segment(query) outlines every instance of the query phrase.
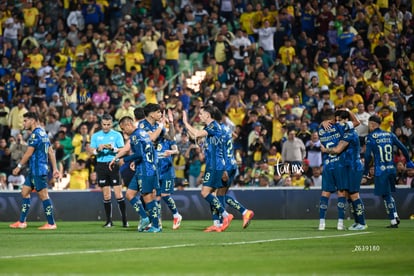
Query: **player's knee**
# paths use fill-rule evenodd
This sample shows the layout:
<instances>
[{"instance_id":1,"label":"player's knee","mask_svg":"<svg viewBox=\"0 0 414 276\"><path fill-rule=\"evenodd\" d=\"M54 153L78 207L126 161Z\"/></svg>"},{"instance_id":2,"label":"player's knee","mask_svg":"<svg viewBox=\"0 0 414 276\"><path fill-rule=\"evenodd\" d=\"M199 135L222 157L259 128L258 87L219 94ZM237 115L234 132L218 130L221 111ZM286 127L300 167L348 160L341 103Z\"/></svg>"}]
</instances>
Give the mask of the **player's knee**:
<instances>
[{"instance_id":1,"label":"player's knee","mask_svg":"<svg viewBox=\"0 0 414 276\"><path fill-rule=\"evenodd\" d=\"M355 192L351 193L350 191L349 196L350 197L352 201L357 200L359 197L359 192Z\"/></svg>"}]
</instances>

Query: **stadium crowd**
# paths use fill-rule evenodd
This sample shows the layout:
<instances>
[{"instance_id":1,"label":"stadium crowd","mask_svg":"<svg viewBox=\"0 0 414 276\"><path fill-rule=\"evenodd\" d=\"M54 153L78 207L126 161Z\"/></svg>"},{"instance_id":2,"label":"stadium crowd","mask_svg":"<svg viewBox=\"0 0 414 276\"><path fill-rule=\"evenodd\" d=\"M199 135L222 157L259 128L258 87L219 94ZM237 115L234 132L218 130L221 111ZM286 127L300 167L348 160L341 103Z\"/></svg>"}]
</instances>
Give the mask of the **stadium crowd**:
<instances>
[{"instance_id":1,"label":"stadium crowd","mask_svg":"<svg viewBox=\"0 0 414 276\"><path fill-rule=\"evenodd\" d=\"M381 129L394 132L408 149L412 158L414 151L413 119L414 43L413 5L409 0L304 1L284 0L271 1L223 0L219 1L185 0L178 1L142 0L33 1L1 0L0 5L0 169L0 188L5 189L19 189L24 181L24 169L17 175L10 174L28 147L25 141L31 134L23 128L23 114L30 110L40 114L44 127L53 143L61 173L70 175L71 179L65 188L75 189L97 188L94 156L88 153L90 138L100 127L100 118L108 112L117 120L127 115L134 117L134 108L157 102L163 110L171 109L175 117L176 139L180 153L174 157L178 188L199 187L203 170L204 155L199 146L183 131L182 110L187 111L192 126L202 128L198 114L201 106L212 103L227 117L227 124L234 132L234 144L239 170L234 186L297 186L307 188L321 185L322 160L317 128L326 110L344 107L355 113L361 124L357 129L363 153L365 137L368 133L368 119L374 112L382 116ZM413 186L414 169L405 169L405 159L398 151L395 156L398 172L398 184ZM196 90L185 82L190 70L183 71L184 60L207 73ZM372 174L363 179L365 185L372 185ZM50 178L50 188L56 186L55 179Z\"/></svg>"}]
</instances>

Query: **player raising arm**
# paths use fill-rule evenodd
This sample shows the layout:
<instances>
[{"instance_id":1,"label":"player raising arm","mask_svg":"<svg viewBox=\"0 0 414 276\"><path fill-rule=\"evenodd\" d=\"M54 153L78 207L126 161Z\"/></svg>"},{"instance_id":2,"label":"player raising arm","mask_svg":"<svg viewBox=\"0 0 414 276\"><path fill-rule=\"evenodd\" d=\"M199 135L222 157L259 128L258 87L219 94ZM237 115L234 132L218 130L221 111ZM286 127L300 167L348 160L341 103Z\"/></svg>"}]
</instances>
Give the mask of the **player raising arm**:
<instances>
[{"instance_id":1,"label":"player raising arm","mask_svg":"<svg viewBox=\"0 0 414 276\"><path fill-rule=\"evenodd\" d=\"M217 189L222 187L222 180L228 179L227 173L225 170L225 164L222 143L222 130L218 122L214 118L215 113L220 111L215 106L203 106L200 111L200 120L206 125L203 129L199 130L190 125L188 121L187 113L183 111L183 123L189 134L196 139L205 137L206 141L205 145L206 167L203 178L203 182L201 191L201 195L210 205L211 211L218 210L219 214L223 216L223 222L221 225L220 220L215 220L213 225L204 230L208 232L221 232L227 229L233 217L228 214L218 200L214 193Z\"/></svg>"}]
</instances>

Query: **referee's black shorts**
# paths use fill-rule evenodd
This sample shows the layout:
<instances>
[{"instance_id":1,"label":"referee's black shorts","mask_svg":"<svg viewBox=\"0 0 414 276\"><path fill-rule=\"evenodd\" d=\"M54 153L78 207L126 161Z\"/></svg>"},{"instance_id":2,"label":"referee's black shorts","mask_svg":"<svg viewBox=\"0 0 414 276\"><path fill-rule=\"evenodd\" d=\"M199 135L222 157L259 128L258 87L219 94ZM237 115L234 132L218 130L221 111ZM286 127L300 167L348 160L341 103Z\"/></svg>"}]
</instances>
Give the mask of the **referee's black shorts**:
<instances>
[{"instance_id":1,"label":"referee's black shorts","mask_svg":"<svg viewBox=\"0 0 414 276\"><path fill-rule=\"evenodd\" d=\"M113 171L109 170L109 163L111 162L97 162L95 172L96 170L98 183L100 187L111 186L111 187L121 185L119 169L119 166L116 164L113 165L112 170Z\"/></svg>"}]
</instances>

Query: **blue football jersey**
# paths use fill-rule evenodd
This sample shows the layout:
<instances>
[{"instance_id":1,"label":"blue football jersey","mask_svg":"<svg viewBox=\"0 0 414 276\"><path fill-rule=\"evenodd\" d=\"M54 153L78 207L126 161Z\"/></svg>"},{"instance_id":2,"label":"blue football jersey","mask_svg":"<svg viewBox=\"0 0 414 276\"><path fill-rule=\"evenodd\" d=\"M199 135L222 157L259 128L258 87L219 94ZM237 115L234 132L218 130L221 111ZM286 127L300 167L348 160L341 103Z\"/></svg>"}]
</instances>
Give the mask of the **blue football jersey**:
<instances>
[{"instance_id":1,"label":"blue football jersey","mask_svg":"<svg viewBox=\"0 0 414 276\"><path fill-rule=\"evenodd\" d=\"M206 169L219 170L225 170L225 164L223 151L222 138L223 133L221 127L215 120L208 125L204 127L208 134L206 138L206 142L204 145L204 151L205 157Z\"/></svg>"},{"instance_id":2,"label":"blue football jersey","mask_svg":"<svg viewBox=\"0 0 414 276\"><path fill-rule=\"evenodd\" d=\"M49 170L48 161L48 152L51 145L49 138L47 134L44 129L38 127L38 128L34 129L28 140L28 147L34 147L35 149L29 161L30 168L31 170L31 174L35 176L39 176L48 175Z\"/></svg>"},{"instance_id":3,"label":"blue football jersey","mask_svg":"<svg viewBox=\"0 0 414 276\"><path fill-rule=\"evenodd\" d=\"M353 170L362 171L363 169L363 165L360 157L360 153L361 151L359 137L357 131L354 129L350 129L344 133L342 140L348 143L348 145L345 151L341 154L342 160L345 166L351 167Z\"/></svg>"},{"instance_id":4,"label":"blue football jersey","mask_svg":"<svg viewBox=\"0 0 414 276\"><path fill-rule=\"evenodd\" d=\"M146 176L152 176L157 175L157 165L156 167L157 162L156 157L155 150L148 134L145 130L139 129L137 128L130 136L130 141L131 149L134 155L140 156L140 161L136 163L135 170L137 175Z\"/></svg>"},{"instance_id":5,"label":"blue football jersey","mask_svg":"<svg viewBox=\"0 0 414 276\"><path fill-rule=\"evenodd\" d=\"M152 125L145 119L143 120L141 120L138 124L138 128L141 129L142 129L148 132L154 132L159 126L159 125L156 121L154 125ZM164 127L156 141L154 141L154 143L158 143L159 139L164 136L165 129Z\"/></svg>"},{"instance_id":6,"label":"blue football jersey","mask_svg":"<svg viewBox=\"0 0 414 276\"><path fill-rule=\"evenodd\" d=\"M323 146L328 149L336 147L341 139L343 135L344 131L344 127L336 123L332 125L330 129L325 129L321 126L319 127L318 132L320 141ZM345 165L341 161L341 155L338 155L323 153L322 157L324 169L332 170L333 169Z\"/></svg>"},{"instance_id":7,"label":"blue football jersey","mask_svg":"<svg viewBox=\"0 0 414 276\"><path fill-rule=\"evenodd\" d=\"M396 173L396 170L394 160L394 155L393 151L395 145L401 150L405 157L409 160L409 156L407 148L401 143L395 134L390 132L384 131L378 128L373 131L367 135L366 142L365 163L365 167L364 174L368 173L371 160L374 158L373 162L375 171L375 176L379 176L385 173Z\"/></svg>"},{"instance_id":8,"label":"blue football jersey","mask_svg":"<svg viewBox=\"0 0 414 276\"><path fill-rule=\"evenodd\" d=\"M164 151L172 149L172 145L176 145L176 141L167 139L164 137L160 137L156 150L158 158L158 165L160 177L160 179L168 179L175 178L175 170L173 164L173 155L167 156L164 155Z\"/></svg>"},{"instance_id":9,"label":"blue football jersey","mask_svg":"<svg viewBox=\"0 0 414 276\"><path fill-rule=\"evenodd\" d=\"M223 144L223 149L225 164L225 169L228 171L232 170L237 169L237 165L234 154L234 149L233 145L232 132L230 128L226 125L222 123L220 125L222 129L223 133L222 137L223 139L222 146Z\"/></svg>"}]
</instances>

